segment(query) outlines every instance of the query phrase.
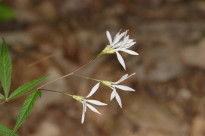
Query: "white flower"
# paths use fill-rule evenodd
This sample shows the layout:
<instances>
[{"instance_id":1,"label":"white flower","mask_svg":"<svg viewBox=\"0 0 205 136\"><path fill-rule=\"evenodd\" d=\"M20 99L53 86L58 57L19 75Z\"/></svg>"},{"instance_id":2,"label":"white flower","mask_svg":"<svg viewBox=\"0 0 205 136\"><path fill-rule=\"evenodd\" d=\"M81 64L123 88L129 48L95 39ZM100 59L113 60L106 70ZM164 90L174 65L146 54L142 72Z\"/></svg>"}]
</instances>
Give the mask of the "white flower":
<instances>
[{"instance_id":1,"label":"white flower","mask_svg":"<svg viewBox=\"0 0 205 136\"><path fill-rule=\"evenodd\" d=\"M101 83L97 83L92 89L90 93L85 97L84 97L73 95L73 98L77 100L78 101L80 101L83 105L82 116L81 120L81 124L85 123L84 122L85 117L85 113L87 109L87 107L94 112L98 113L98 114L102 115L98 110L91 105L89 104L96 104L94 105L104 106L108 104L101 102L97 100L87 100L87 98L91 96L96 92L99 87L99 84Z\"/></svg>"},{"instance_id":2,"label":"white flower","mask_svg":"<svg viewBox=\"0 0 205 136\"><path fill-rule=\"evenodd\" d=\"M126 31L122 33L118 32L115 37L113 41L112 42L112 38L109 31L106 31L106 34L109 41L110 45L109 45L103 50L105 54L111 54L116 52L117 56L118 59L120 63L123 67L125 70L126 68L125 63L122 57L119 53L119 51L125 52L132 55L140 55L136 52L128 49L129 48L135 44L136 42L133 41L133 39L129 39L129 35L127 35L127 29Z\"/></svg>"},{"instance_id":3,"label":"white flower","mask_svg":"<svg viewBox=\"0 0 205 136\"><path fill-rule=\"evenodd\" d=\"M134 72L132 75L128 76L128 74L124 75L117 81L116 82L102 81L102 83L109 87L113 90L111 94L110 100L113 100L111 99L116 98L117 101L120 107L122 108L122 104L121 99L119 95L116 90L116 88L126 91L135 91L135 90L127 86L121 85L117 85L120 83L124 81L135 74Z\"/></svg>"}]
</instances>

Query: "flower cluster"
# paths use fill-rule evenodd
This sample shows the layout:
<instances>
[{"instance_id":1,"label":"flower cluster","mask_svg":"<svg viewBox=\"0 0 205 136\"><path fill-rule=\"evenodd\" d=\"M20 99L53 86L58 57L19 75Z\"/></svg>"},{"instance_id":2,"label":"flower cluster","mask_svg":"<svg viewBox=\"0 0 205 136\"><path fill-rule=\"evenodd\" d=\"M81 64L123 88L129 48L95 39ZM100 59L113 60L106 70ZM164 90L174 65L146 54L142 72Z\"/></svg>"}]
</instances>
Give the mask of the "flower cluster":
<instances>
[{"instance_id":1,"label":"flower cluster","mask_svg":"<svg viewBox=\"0 0 205 136\"><path fill-rule=\"evenodd\" d=\"M94 112L101 114L98 110L91 105L90 104L98 105L99 106L104 106L108 104L95 100L88 100L87 98L91 96L96 92L99 87L100 83L108 87L112 90L110 97L110 101L114 99L115 98L120 107L121 108L122 108L122 104L121 99L117 91L117 89L120 89L124 91L135 91L134 89L124 85L119 85L119 84L135 74L136 73L134 73L130 75L126 74L121 77L118 81L114 82L102 80L94 79L95 78L85 77L85 78L93 80L98 81L98 82L91 90L89 94L85 97L73 95L72 97L78 101L82 103L83 106L81 123L83 124L87 107ZM139 55L136 52L128 49L129 48L135 44L136 42L133 41L133 39L129 39L129 35L127 35L128 30L122 33L118 32L113 40L108 30L106 33L106 34L109 41L109 45L107 45L105 49L100 53L100 55L105 54L112 54L116 53L117 55L117 57L120 63L126 71L126 68L125 63L122 57L119 53L119 51L125 52L132 55Z\"/></svg>"}]
</instances>

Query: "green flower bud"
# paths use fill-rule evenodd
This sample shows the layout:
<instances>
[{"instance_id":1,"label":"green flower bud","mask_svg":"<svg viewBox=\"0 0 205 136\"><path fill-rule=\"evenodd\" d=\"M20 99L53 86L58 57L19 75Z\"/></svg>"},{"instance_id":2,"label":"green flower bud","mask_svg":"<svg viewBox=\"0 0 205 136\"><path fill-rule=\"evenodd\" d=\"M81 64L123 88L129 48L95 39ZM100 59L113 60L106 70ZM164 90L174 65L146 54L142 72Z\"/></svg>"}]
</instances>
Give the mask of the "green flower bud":
<instances>
[{"instance_id":1,"label":"green flower bud","mask_svg":"<svg viewBox=\"0 0 205 136\"><path fill-rule=\"evenodd\" d=\"M114 54L116 52L113 48L112 49L110 45L105 46L107 47L101 52L104 54Z\"/></svg>"},{"instance_id":2,"label":"green flower bud","mask_svg":"<svg viewBox=\"0 0 205 136\"><path fill-rule=\"evenodd\" d=\"M102 80L101 83L109 87L111 87L112 83L113 82Z\"/></svg>"},{"instance_id":3,"label":"green flower bud","mask_svg":"<svg viewBox=\"0 0 205 136\"><path fill-rule=\"evenodd\" d=\"M80 102L82 101L82 96L73 95L72 98Z\"/></svg>"}]
</instances>

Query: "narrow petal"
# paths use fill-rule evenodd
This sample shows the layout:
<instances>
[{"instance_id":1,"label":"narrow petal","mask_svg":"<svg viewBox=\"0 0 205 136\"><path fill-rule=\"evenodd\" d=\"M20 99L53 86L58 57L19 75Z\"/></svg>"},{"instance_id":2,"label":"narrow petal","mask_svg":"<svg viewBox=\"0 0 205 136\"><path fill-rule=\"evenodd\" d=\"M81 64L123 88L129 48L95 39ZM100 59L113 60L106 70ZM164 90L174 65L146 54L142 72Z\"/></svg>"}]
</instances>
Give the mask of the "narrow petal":
<instances>
[{"instance_id":1,"label":"narrow petal","mask_svg":"<svg viewBox=\"0 0 205 136\"><path fill-rule=\"evenodd\" d=\"M110 45L112 44L112 38L109 32L110 31L106 31L106 34L109 41Z\"/></svg>"},{"instance_id":2,"label":"narrow petal","mask_svg":"<svg viewBox=\"0 0 205 136\"><path fill-rule=\"evenodd\" d=\"M115 85L120 83L127 79L136 74L137 73L134 73L128 76L128 74L125 75L121 77L121 79L116 82L112 83L113 84Z\"/></svg>"},{"instance_id":3,"label":"narrow petal","mask_svg":"<svg viewBox=\"0 0 205 136\"><path fill-rule=\"evenodd\" d=\"M126 74L124 75L117 81L112 84L118 84L127 79L128 75L129 74Z\"/></svg>"},{"instance_id":4,"label":"narrow petal","mask_svg":"<svg viewBox=\"0 0 205 136\"><path fill-rule=\"evenodd\" d=\"M82 125L84 122L85 117L85 113L82 113L81 122Z\"/></svg>"},{"instance_id":5,"label":"narrow petal","mask_svg":"<svg viewBox=\"0 0 205 136\"><path fill-rule=\"evenodd\" d=\"M129 40L129 36L130 35L126 36L123 40L122 46L124 46L127 42Z\"/></svg>"},{"instance_id":6,"label":"narrow petal","mask_svg":"<svg viewBox=\"0 0 205 136\"><path fill-rule=\"evenodd\" d=\"M87 102L97 105L102 105L103 106L108 104L95 100L86 100Z\"/></svg>"},{"instance_id":7,"label":"narrow petal","mask_svg":"<svg viewBox=\"0 0 205 136\"><path fill-rule=\"evenodd\" d=\"M122 45L122 41L121 41L116 44L111 47L115 49L120 49L121 45Z\"/></svg>"},{"instance_id":8,"label":"narrow petal","mask_svg":"<svg viewBox=\"0 0 205 136\"><path fill-rule=\"evenodd\" d=\"M127 86L121 85L114 85L115 87L125 91L135 91L135 90Z\"/></svg>"},{"instance_id":9,"label":"narrow petal","mask_svg":"<svg viewBox=\"0 0 205 136\"><path fill-rule=\"evenodd\" d=\"M120 34L120 32L121 30L116 34L114 39L116 39Z\"/></svg>"},{"instance_id":10,"label":"narrow petal","mask_svg":"<svg viewBox=\"0 0 205 136\"><path fill-rule=\"evenodd\" d=\"M116 89L114 87L110 97L110 102L116 95Z\"/></svg>"},{"instance_id":11,"label":"narrow petal","mask_svg":"<svg viewBox=\"0 0 205 136\"><path fill-rule=\"evenodd\" d=\"M84 109L83 110L85 113L87 109L87 105L86 101L84 101L83 106Z\"/></svg>"},{"instance_id":12,"label":"narrow petal","mask_svg":"<svg viewBox=\"0 0 205 136\"><path fill-rule=\"evenodd\" d=\"M135 44L137 42L132 42L130 43L126 43L124 47L125 49L129 48Z\"/></svg>"},{"instance_id":13,"label":"narrow petal","mask_svg":"<svg viewBox=\"0 0 205 136\"><path fill-rule=\"evenodd\" d=\"M113 42L113 45L117 43L118 41L119 43L119 40L127 33L125 32L121 33L120 35L116 35Z\"/></svg>"},{"instance_id":14,"label":"narrow petal","mask_svg":"<svg viewBox=\"0 0 205 136\"><path fill-rule=\"evenodd\" d=\"M98 114L102 115L98 110L89 104L87 104L88 108L94 112L98 113Z\"/></svg>"},{"instance_id":15,"label":"narrow petal","mask_svg":"<svg viewBox=\"0 0 205 136\"><path fill-rule=\"evenodd\" d=\"M131 50L123 49L125 50L120 50L122 51L132 55L140 55L136 52Z\"/></svg>"},{"instance_id":16,"label":"narrow petal","mask_svg":"<svg viewBox=\"0 0 205 136\"><path fill-rule=\"evenodd\" d=\"M122 108L122 104L121 99L118 93L116 91L116 96L115 97L120 107Z\"/></svg>"},{"instance_id":17,"label":"narrow petal","mask_svg":"<svg viewBox=\"0 0 205 136\"><path fill-rule=\"evenodd\" d=\"M87 107L86 106L86 102L83 102L85 103L81 103L83 104L83 108L81 120L81 124L85 123L84 122L86 109Z\"/></svg>"},{"instance_id":18,"label":"narrow petal","mask_svg":"<svg viewBox=\"0 0 205 136\"><path fill-rule=\"evenodd\" d=\"M86 97L87 98L93 95L97 90L99 88L100 82L98 83L94 86L90 92Z\"/></svg>"},{"instance_id":19,"label":"narrow petal","mask_svg":"<svg viewBox=\"0 0 205 136\"><path fill-rule=\"evenodd\" d=\"M128 44L134 41L133 39L129 39L127 42L127 44Z\"/></svg>"},{"instance_id":20,"label":"narrow petal","mask_svg":"<svg viewBox=\"0 0 205 136\"><path fill-rule=\"evenodd\" d=\"M116 51L117 57L120 63L123 67L126 71L126 69L125 63L121 55L117 52Z\"/></svg>"},{"instance_id":21,"label":"narrow petal","mask_svg":"<svg viewBox=\"0 0 205 136\"><path fill-rule=\"evenodd\" d=\"M134 73L130 75L125 79L127 79L136 74L137 73Z\"/></svg>"}]
</instances>

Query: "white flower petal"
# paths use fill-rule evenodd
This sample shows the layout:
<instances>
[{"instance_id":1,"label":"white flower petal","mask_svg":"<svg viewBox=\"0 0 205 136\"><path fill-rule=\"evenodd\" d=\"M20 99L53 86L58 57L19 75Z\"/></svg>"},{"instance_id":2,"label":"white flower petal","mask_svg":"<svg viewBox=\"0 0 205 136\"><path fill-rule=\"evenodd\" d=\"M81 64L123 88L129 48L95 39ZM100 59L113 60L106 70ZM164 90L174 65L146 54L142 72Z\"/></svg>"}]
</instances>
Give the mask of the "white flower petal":
<instances>
[{"instance_id":1,"label":"white flower petal","mask_svg":"<svg viewBox=\"0 0 205 136\"><path fill-rule=\"evenodd\" d=\"M99 87L100 82L98 83L94 86L90 92L86 97L87 98L91 96L96 92Z\"/></svg>"},{"instance_id":2,"label":"white flower petal","mask_svg":"<svg viewBox=\"0 0 205 136\"><path fill-rule=\"evenodd\" d=\"M83 106L83 108L81 120L81 124L85 123L84 122L86 109L87 107L86 106L86 102L82 102Z\"/></svg>"},{"instance_id":3,"label":"white flower petal","mask_svg":"<svg viewBox=\"0 0 205 136\"><path fill-rule=\"evenodd\" d=\"M85 113L82 113L81 122L82 125L84 122L85 117Z\"/></svg>"},{"instance_id":4,"label":"white flower petal","mask_svg":"<svg viewBox=\"0 0 205 136\"><path fill-rule=\"evenodd\" d=\"M117 81L113 83L111 83L115 85L120 83L127 79L136 74L137 73L134 73L128 76L128 74L124 75Z\"/></svg>"},{"instance_id":5,"label":"white flower petal","mask_svg":"<svg viewBox=\"0 0 205 136\"><path fill-rule=\"evenodd\" d=\"M133 46L136 42L132 42L128 44L127 43L126 48L129 48Z\"/></svg>"},{"instance_id":6,"label":"white flower petal","mask_svg":"<svg viewBox=\"0 0 205 136\"><path fill-rule=\"evenodd\" d=\"M114 39L116 39L116 36L117 38L120 34L121 29L120 31L119 29L119 32L116 34Z\"/></svg>"},{"instance_id":7,"label":"white flower petal","mask_svg":"<svg viewBox=\"0 0 205 136\"><path fill-rule=\"evenodd\" d=\"M131 50L123 49L125 50L120 50L122 51L132 55L140 55L136 52Z\"/></svg>"},{"instance_id":8,"label":"white flower petal","mask_svg":"<svg viewBox=\"0 0 205 136\"><path fill-rule=\"evenodd\" d=\"M122 108L122 104L121 99L118 93L116 91L116 96L115 97L120 107Z\"/></svg>"},{"instance_id":9,"label":"white flower petal","mask_svg":"<svg viewBox=\"0 0 205 136\"><path fill-rule=\"evenodd\" d=\"M130 35L126 36L123 40L122 46L124 46L127 42L129 40L129 36Z\"/></svg>"},{"instance_id":10,"label":"white flower petal","mask_svg":"<svg viewBox=\"0 0 205 136\"><path fill-rule=\"evenodd\" d=\"M125 35L126 35L126 32L121 33L118 37L118 35L115 36L113 43L113 45L117 43L117 41L118 43L120 39Z\"/></svg>"},{"instance_id":11,"label":"white flower petal","mask_svg":"<svg viewBox=\"0 0 205 136\"><path fill-rule=\"evenodd\" d=\"M123 67L126 71L126 69L125 63L121 55L117 52L116 51L117 57L120 63Z\"/></svg>"},{"instance_id":12,"label":"white flower petal","mask_svg":"<svg viewBox=\"0 0 205 136\"><path fill-rule=\"evenodd\" d=\"M127 39L129 40L125 43L128 44L130 43L133 42L133 39Z\"/></svg>"},{"instance_id":13,"label":"white flower petal","mask_svg":"<svg viewBox=\"0 0 205 136\"><path fill-rule=\"evenodd\" d=\"M102 105L103 106L108 104L95 100L86 100L87 102L97 105Z\"/></svg>"},{"instance_id":14,"label":"white flower petal","mask_svg":"<svg viewBox=\"0 0 205 136\"><path fill-rule=\"evenodd\" d=\"M125 91L135 91L135 90L127 86L121 85L114 85L115 87Z\"/></svg>"},{"instance_id":15,"label":"white flower petal","mask_svg":"<svg viewBox=\"0 0 205 136\"><path fill-rule=\"evenodd\" d=\"M120 48L122 44L122 41L119 42L111 47L114 48L116 49L117 48L121 49Z\"/></svg>"},{"instance_id":16,"label":"white flower petal","mask_svg":"<svg viewBox=\"0 0 205 136\"><path fill-rule=\"evenodd\" d=\"M112 84L118 84L127 79L128 75L129 74L126 74L124 75L117 81Z\"/></svg>"},{"instance_id":17,"label":"white flower petal","mask_svg":"<svg viewBox=\"0 0 205 136\"><path fill-rule=\"evenodd\" d=\"M134 73L130 75L125 79L127 79L132 76L136 74L137 73Z\"/></svg>"},{"instance_id":18,"label":"white flower petal","mask_svg":"<svg viewBox=\"0 0 205 136\"><path fill-rule=\"evenodd\" d=\"M112 45L112 38L109 32L110 31L106 31L106 34L109 41L110 45Z\"/></svg>"},{"instance_id":19,"label":"white flower petal","mask_svg":"<svg viewBox=\"0 0 205 136\"><path fill-rule=\"evenodd\" d=\"M116 89L114 87L110 97L110 102L116 95Z\"/></svg>"},{"instance_id":20,"label":"white flower petal","mask_svg":"<svg viewBox=\"0 0 205 136\"><path fill-rule=\"evenodd\" d=\"M102 115L98 110L89 104L87 104L88 108L94 112L98 113L98 114Z\"/></svg>"},{"instance_id":21,"label":"white flower petal","mask_svg":"<svg viewBox=\"0 0 205 136\"><path fill-rule=\"evenodd\" d=\"M135 44L137 42L132 42L130 43L126 43L124 47L125 49L129 48Z\"/></svg>"},{"instance_id":22,"label":"white flower petal","mask_svg":"<svg viewBox=\"0 0 205 136\"><path fill-rule=\"evenodd\" d=\"M115 38L119 36L121 32L121 28L119 31L115 36Z\"/></svg>"}]
</instances>

